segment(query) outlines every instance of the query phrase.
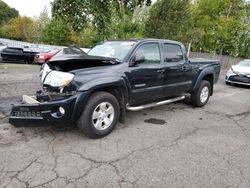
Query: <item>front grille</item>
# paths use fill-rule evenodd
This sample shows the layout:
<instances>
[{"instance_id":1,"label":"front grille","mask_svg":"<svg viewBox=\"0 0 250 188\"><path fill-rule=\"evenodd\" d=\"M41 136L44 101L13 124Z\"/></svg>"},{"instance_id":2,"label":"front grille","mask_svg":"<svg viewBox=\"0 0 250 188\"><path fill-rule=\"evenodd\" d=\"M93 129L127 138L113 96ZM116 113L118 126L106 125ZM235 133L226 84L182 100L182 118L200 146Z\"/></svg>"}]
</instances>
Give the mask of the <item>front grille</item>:
<instances>
[{"instance_id":1,"label":"front grille","mask_svg":"<svg viewBox=\"0 0 250 188\"><path fill-rule=\"evenodd\" d=\"M35 111L30 112L32 111L12 111L11 114L11 116L16 117L28 117L26 118L33 117L41 117L41 112Z\"/></svg>"},{"instance_id":2,"label":"front grille","mask_svg":"<svg viewBox=\"0 0 250 188\"><path fill-rule=\"evenodd\" d=\"M245 76L233 75L235 76L230 76L229 79L231 81L237 82L250 83L250 78Z\"/></svg>"}]
</instances>

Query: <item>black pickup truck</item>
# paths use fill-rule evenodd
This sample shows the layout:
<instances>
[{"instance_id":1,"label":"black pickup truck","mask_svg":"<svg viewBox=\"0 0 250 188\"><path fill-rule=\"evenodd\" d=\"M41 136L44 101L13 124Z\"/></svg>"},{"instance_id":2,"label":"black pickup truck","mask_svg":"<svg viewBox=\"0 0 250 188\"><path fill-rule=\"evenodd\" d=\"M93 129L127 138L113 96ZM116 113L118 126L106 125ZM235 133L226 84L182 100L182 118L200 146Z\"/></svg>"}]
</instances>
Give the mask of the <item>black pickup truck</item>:
<instances>
[{"instance_id":1,"label":"black pickup truck","mask_svg":"<svg viewBox=\"0 0 250 188\"><path fill-rule=\"evenodd\" d=\"M220 62L216 60L195 59L193 60L187 58L185 47L180 43L175 41L155 39L139 39L137 40L111 41L104 42L91 49L88 54L76 55L72 56L68 54L53 57L48 63L43 65L40 75L43 87L43 91L38 91L35 97L23 96L23 103L13 106L9 122L17 126L21 126L32 123L53 124L71 122L76 122L79 128L93 138L99 138L108 135L114 128L118 121L125 122L126 110L131 111L136 111L182 100L185 98L186 94L191 94L191 105L198 107L202 107L208 102L209 98L213 93L213 86L218 81L220 70Z\"/></svg>"},{"instance_id":2,"label":"black pickup truck","mask_svg":"<svg viewBox=\"0 0 250 188\"><path fill-rule=\"evenodd\" d=\"M2 61L7 62L12 62L25 63L29 64L33 63L35 55L39 52L35 52L31 49L26 47L27 48L13 47L7 47L1 51L0 55L2 59Z\"/></svg>"}]
</instances>

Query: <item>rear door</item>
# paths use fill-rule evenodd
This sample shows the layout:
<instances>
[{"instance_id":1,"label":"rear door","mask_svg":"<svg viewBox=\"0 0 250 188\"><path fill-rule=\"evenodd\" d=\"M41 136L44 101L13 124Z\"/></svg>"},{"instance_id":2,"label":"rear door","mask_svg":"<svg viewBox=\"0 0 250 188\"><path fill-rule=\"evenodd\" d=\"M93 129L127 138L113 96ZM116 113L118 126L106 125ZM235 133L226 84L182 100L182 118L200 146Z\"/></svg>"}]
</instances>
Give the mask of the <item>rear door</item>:
<instances>
[{"instance_id":1,"label":"rear door","mask_svg":"<svg viewBox=\"0 0 250 188\"><path fill-rule=\"evenodd\" d=\"M162 45L163 50L163 54L165 66L164 71L165 69L165 96L171 96L178 95L184 92L186 92L190 90L192 86L192 78L195 73L193 72L192 65L188 62L186 58L182 47L178 44L167 43L163 43Z\"/></svg>"},{"instance_id":2,"label":"rear door","mask_svg":"<svg viewBox=\"0 0 250 188\"><path fill-rule=\"evenodd\" d=\"M156 99L164 97L164 91L163 87L164 83L164 63L161 57L162 57L160 47L160 42L145 42L138 46L132 55L131 59L132 61L135 54L140 54L145 56L145 62L138 65L134 67L130 67L126 73L127 77L128 77L131 89L130 105L150 102Z\"/></svg>"}]
</instances>

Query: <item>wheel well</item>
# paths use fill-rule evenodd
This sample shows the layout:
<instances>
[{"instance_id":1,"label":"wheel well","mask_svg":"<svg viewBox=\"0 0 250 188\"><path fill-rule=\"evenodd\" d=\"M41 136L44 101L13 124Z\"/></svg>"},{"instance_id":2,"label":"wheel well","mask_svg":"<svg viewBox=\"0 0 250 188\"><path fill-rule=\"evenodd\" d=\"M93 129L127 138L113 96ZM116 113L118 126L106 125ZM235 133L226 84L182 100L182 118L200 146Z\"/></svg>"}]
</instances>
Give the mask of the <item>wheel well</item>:
<instances>
[{"instance_id":1,"label":"wheel well","mask_svg":"<svg viewBox=\"0 0 250 188\"><path fill-rule=\"evenodd\" d=\"M126 95L125 93L125 89L122 88L117 86L106 86L108 87L104 87L93 90L92 94L96 92L101 91L107 92L115 96L119 103L121 111L120 116L120 122L124 122L126 117L126 106L127 100L128 100Z\"/></svg>"},{"instance_id":2,"label":"wheel well","mask_svg":"<svg viewBox=\"0 0 250 188\"><path fill-rule=\"evenodd\" d=\"M209 82L211 87L211 92L210 94L212 97L213 93L213 85L214 79L212 74L209 74L205 76L202 80L205 80Z\"/></svg>"}]
</instances>

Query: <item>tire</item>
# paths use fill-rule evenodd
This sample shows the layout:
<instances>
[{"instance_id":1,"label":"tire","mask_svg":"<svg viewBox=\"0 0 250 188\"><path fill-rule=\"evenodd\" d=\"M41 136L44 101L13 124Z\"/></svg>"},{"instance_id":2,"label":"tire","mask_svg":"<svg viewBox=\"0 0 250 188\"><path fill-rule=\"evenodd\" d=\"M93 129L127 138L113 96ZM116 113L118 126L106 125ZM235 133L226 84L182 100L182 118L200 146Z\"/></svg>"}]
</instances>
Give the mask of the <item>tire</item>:
<instances>
[{"instance_id":1,"label":"tire","mask_svg":"<svg viewBox=\"0 0 250 188\"><path fill-rule=\"evenodd\" d=\"M209 82L205 80L203 80L200 85L200 86L197 90L192 93L191 94L191 104L196 107L204 107L202 106L206 105L209 100L211 92L211 86L210 82ZM203 98L202 96L203 94Z\"/></svg>"},{"instance_id":2,"label":"tire","mask_svg":"<svg viewBox=\"0 0 250 188\"><path fill-rule=\"evenodd\" d=\"M120 114L120 107L118 102L116 98L112 94L105 92L95 92L90 98L82 113L81 117L78 119L77 124L78 128L92 138L101 138L106 136L112 132L118 121Z\"/></svg>"}]
</instances>

